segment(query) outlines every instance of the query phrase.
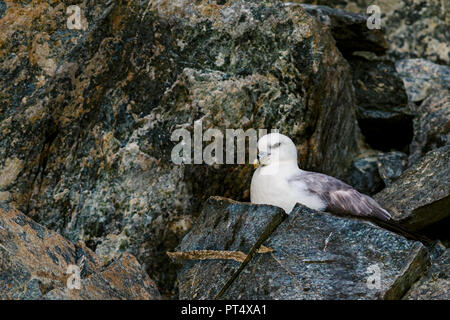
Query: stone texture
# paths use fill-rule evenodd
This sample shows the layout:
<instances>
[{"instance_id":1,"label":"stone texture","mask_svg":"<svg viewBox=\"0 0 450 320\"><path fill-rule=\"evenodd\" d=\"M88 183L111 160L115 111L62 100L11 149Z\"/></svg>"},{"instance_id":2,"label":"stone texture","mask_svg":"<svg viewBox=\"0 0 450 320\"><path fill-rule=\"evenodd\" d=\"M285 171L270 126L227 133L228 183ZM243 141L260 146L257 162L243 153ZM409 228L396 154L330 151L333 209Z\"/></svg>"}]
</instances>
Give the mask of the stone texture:
<instances>
[{"instance_id":1,"label":"stone texture","mask_svg":"<svg viewBox=\"0 0 450 320\"><path fill-rule=\"evenodd\" d=\"M16 210L4 205L0 210L0 299L37 299L54 287L65 283L67 266L71 264L76 264L77 259L75 246L56 233L48 230Z\"/></svg>"},{"instance_id":2,"label":"stone texture","mask_svg":"<svg viewBox=\"0 0 450 320\"><path fill-rule=\"evenodd\" d=\"M85 279L81 280L81 285L80 289L57 288L51 291L46 294L42 299L49 300L157 300L162 299L155 284L142 269L135 257L127 253L123 253L117 260L113 262L102 271L94 274Z\"/></svg>"},{"instance_id":3,"label":"stone texture","mask_svg":"<svg viewBox=\"0 0 450 320\"><path fill-rule=\"evenodd\" d=\"M402 79L396 71L394 64L389 61L381 61L377 60L371 61L361 57L355 57L349 60L353 73L353 82L356 95L357 113L357 117L359 125L367 143L373 148L379 150L386 151L407 149L413 135L413 113L408 104L408 99Z\"/></svg>"},{"instance_id":4,"label":"stone texture","mask_svg":"<svg viewBox=\"0 0 450 320\"><path fill-rule=\"evenodd\" d=\"M349 171L348 175L345 180L349 184L357 190L365 194L372 195L382 190L385 186L382 178L380 177L378 163L378 159L376 153L375 155L358 158L353 161Z\"/></svg>"},{"instance_id":5,"label":"stone texture","mask_svg":"<svg viewBox=\"0 0 450 320\"><path fill-rule=\"evenodd\" d=\"M204 130L211 126L237 128L276 128L293 138L299 149L301 166L341 177L357 151L358 129L356 125L350 70L329 33L300 7L284 7L277 1L230 1L222 4L186 1L156 1L148 2L124 1L83 1L80 6L85 17L83 30L67 30L64 4L48 0L8 5L0 23L11 41L1 41L0 56L0 122L0 200L16 204L21 211L73 241L82 241L103 259L111 261L127 250L134 254L167 295L174 295L175 268L165 253L174 249L198 216L201 204L211 195L224 195L240 200L248 199L251 166L176 166L169 159L174 142L169 140L172 132L177 127L191 128L194 120L203 119Z\"/></svg>"},{"instance_id":6,"label":"stone texture","mask_svg":"<svg viewBox=\"0 0 450 320\"><path fill-rule=\"evenodd\" d=\"M418 230L435 223L449 216L450 212L450 168L447 163L450 158L450 144L429 152L415 164L404 172L393 184L383 190L374 197L379 203L393 215L393 219L411 230Z\"/></svg>"},{"instance_id":7,"label":"stone texture","mask_svg":"<svg viewBox=\"0 0 450 320\"><path fill-rule=\"evenodd\" d=\"M336 41L336 45L344 56L351 56L352 53L358 51L369 51L379 55L385 54L387 46L383 31L379 29L372 29L367 28L367 21L368 15L354 13L325 6L302 4L303 8L325 26L329 28L333 36ZM292 3L289 5L297 5Z\"/></svg>"},{"instance_id":8,"label":"stone texture","mask_svg":"<svg viewBox=\"0 0 450 320\"><path fill-rule=\"evenodd\" d=\"M229 268L225 269L223 262L209 260L208 264L193 259L185 261L178 278L179 284L185 288L182 298L194 298L196 291L207 292L202 298L214 299L216 290L208 293L211 277L198 276L193 283L188 275L194 271L199 272L207 269L207 274L212 275L222 284L226 276L230 285L222 290L223 294L218 296L224 299L389 299L400 298L412 284L416 280L424 273L428 265L428 250L419 242L411 241L367 222L348 218L337 217L327 213L314 211L298 204L293 212L279 225L263 244L266 249L264 253L255 253L247 264L241 265L236 278L230 278L237 266L230 272ZM241 229L231 228L237 232L232 238L235 244L241 243L249 249L256 238L247 217L260 216L265 223L267 215L258 213L262 210L266 212L271 207L238 204L244 218ZM198 247L193 248L216 248L215 243L225 243L224 237L210 236L216 229L201 225L203 232L195 238L210 240ZM368 289L366 280L370 275L367 268L376 264L381 269L380 289ZM218 205L209 204L210 209L218 206L219 210L208 211L208 221L223 221L222 200L210 199L210 201L218 201ZM188 235L185 242L190 243ZM241 242L243 236L246 240Z\"/></svg>"},{"instance_id":9,"label":"stone texture","mask_svg":"<svg viewBox=\"0 0 450 320\"><path fill-rule=\"evenodd\" d=\"M248 200L251 166L192 165L176 166L169 159L174 142L169 139L175 127L191 130L195 120L203 119L203 128L277 128L292 138L298 147L301 167L342 178L359 151L360 137L356 123L353 72L341 53L348 57L357 49L382 53L383 42L379 32L364 30L362 16L327 8L305 7L316 19L298 5L287 5L275 0L188 1L182 0L129 1L89 0L71 1L37 0L33 1L0 1L0 192L0 206L24 213L41 224L26 221L37 229L46 228L58 232L74 244L47 230L48 244L36 239L32 258L45 272L41 274L21 255L11 259L18 238L9 233L2 240L2 267L9 271L1 274L11 291L1 291L7 298L34 299L48 293L48 298L136 298L149 296L135 287L139 284L153 296L153 287L140 272L135 283L121 270L125 266L138 273L136 261L125 253L132 252L167 296L175 296L176 264L170 262L166 252L173 250L195 222L202 204L210 195L223 195L239 200ZM416 103L413 138L410 163L448 142L448 68L417 59L397 63L397 70L404 81L410 102ZM382 3L383 21L389 34L389 58L421 56L438 63L448 63L448 44L444 40L442 2L398 0ZM404 114L404 96L389 62L380 61L361 66L362 74L373 71L382 81L369 82L372 96L392 114ZM58 288L67 276L63 267L70 262L80 265L84 289L76 294ZM82 21L80 30L68 29L66 8L70 3L81 7ZM385 177L378 166L378 174L386 183L399 173L399 160L386 165ZM132 283L133 291L117 291L102 280L110 272L118 272L114 282L119 286ZM354 2L328 1L334 6L352 10L357 7ZM433 217L427 224L433 224L443 211L434 205L428 216ZM416 201L427 204L439 191L428 191L434 195ZM19 230L19 226L9 221L9 230ZM39 238L39 234L28 231L26 237ZM104 262L112 262L109 269L103 267Z\"/></svg>"},{"instance_id":10,"label":"stone texture","mask_svg":"<svg viewBox=\"0 0 450 320\"><path fill-rule=\"evenodd\" d=\"M160 295L154 283L143 270L135 258L129 254L125 254L102 271L104 265L97 256L82 243L74 245L55 232L51 231L30 219L15 208L3 204L0 210L0 299L62 299L159 299ZM81 290L69 289L66 285L71 275L68 268L72 265L80 268Z\"/></svg>"},{"instance_id":11,"label":"stone texture","mask_svg":"<svg viewBox=\"0 0 450 320\"><path fill-rule=\"evenodd\" d=\"M404 171L407 167L408 163L408 156L404 153L398 151L386 152L381 152L369 151L361 157L358 157L353 161L345 179L346 182L362 193L372 195L377 193L397 179Z\"/></svg>"},{"instance_id":12,"label":"stone texture","mask_svg":"<svg viewBox=\"0 0 450 320\"><path fill-rule=\"evenodd\" d=\"M197 258L179 259L184 264L178 273L179 299L211 299L217 296L233 276L244 263L242 258L251 257L259 246L286 216L282 209L266 205L254 206L249 204L236 202L224 198L214 197L209 199L191 231L185 236L175 252L179 256L183 253L191 252ZM211 258L206 258L204 250L212 251L216 254Z\"/></svg>"},{"instance_id":13,"label":"stone texture","mask_svg":"<svg viewBox=\"0 0 450 320\"><path fill-rule=\"evenodd\" d=\"M446 249L443 247L443 251L439 256L432 260L432 265L428 272L420 280L416 282L403 298L409 300L450 300L450 249Z\"/></svg>"},{"instance_id":14,"label":"stone texture","mask_svg":"<svg viewBox=\"0 0 450 320\"><path fill-rule=\"evenodd\" d=\"M379 153L377 157L378 159L377 165L378 167L378 172L385 185L389 185L393 183L406 169L408 164L408 155L404 153L396 151L384 153Z\"/></svg>"},{"instance_id":15,"label":"stone texture","mask_svg":"<svg viewBox=\"0 0 450 320\"><path fill-rule=\"evenodd\" d=\"M436 64L424 59L404 59L402 60L396 61L395 66L399 76L402 78L409 100L416 103L419 103L424 100L435 92L440 91L446 91L450 90L450 67L448 66Z\"/></svg>"},{"instance_id":16,"label":"stone texture","mask_svg":"<svg viewBox=\"0 0 450 320\"><path fill-rule=\"evenodd\" d=\"M36 1L0 1L0 54L0 120L6 119L13 114L15 110L23 106L33 93L42 88L47 81L55 75L57 67L69 52L81 43L83 37L88 33L88 29L98 19L105 8L106 1L100 0L83 0L72 3L79 6L82 14L81 25L81 30L67 28L66 9L67 5L75 1L52 1L38 0ZM37 119L42 116L38 108L28 116Z\"/></svg>"},{"instance_id":17,"label":"stone texture","mask_svg":"<svg viewBox=\"0 0 450 320\"><path fill-rule=\"evenodd\" d=\"M419 113L414 120L414 135L412 143L410 145L410 149L409 164L411 165L416 162L428 152L449 144L450 142L450 94L448 90L440 90L433 93L422 102L419 108Z\"/></svg>"},{"instance_id":18,"label":"stone texture","mask_svg":"<svg viewBox=\"0 0 450 320\"><path fill-rule=\"evenodd\" d=\"M225 299L376 299L398 299L427 268L428 260L427 250L421 243L411 241L365 222L334 217L326 213L316 212L300 205L263 245L273 249L273 253L255 256L249 264L240 274L223 297ZM376 264L380 271L380 288L367 288L368 277L374 274L367 269Z\"/></svg>"},{"instance_id":19,"label":"stone texture","mask_svg":"<svg viewBox=\"0 0 450 320\"><path fill-rule=\"evenodd\" d=\"M388 54L392 59L415 58L425 58L436 63L445 64L449 64L450 60L449 29L448 0L352 0L348 1L336 0L294 0L294 2L302 2L328 6L366 15L367 9L370 5L375 5L379 6L381 14L381 28L386 34L386 40L388 44Z\"/></svg>"}]
</instances>

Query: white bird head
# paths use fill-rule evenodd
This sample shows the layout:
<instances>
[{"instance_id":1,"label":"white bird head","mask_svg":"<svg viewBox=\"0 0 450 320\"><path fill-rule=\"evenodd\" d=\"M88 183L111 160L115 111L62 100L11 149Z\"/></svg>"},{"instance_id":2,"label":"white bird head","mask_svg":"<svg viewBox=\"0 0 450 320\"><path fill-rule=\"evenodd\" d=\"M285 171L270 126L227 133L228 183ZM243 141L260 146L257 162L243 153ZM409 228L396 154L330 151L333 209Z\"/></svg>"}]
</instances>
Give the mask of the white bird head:
<instances>
[{"instance_id":1,"label":"white bird head","mask_svg":"<svg viewBox=\"0 0 450 320\"><path fill-rule=\"evenodd\" d=\"M259 163L263 166L268 166L274 164L278 165L280 162L287 163L291 163L297 165L297 152L296 147L292 140L288 137L279 133L270 133L260 138L258 142L258 155Z\"/></svg>"}]
</instances>

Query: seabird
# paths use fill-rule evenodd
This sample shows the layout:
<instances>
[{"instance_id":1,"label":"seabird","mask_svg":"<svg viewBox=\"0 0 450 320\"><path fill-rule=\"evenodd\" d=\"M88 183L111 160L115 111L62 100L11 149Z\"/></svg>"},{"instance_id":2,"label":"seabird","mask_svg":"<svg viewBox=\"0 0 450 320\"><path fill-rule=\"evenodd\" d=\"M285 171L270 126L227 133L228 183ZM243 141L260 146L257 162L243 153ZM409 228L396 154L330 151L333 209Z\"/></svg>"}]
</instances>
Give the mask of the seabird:
<instances>
[{"instance_id":1,"label":"seabird","mask_svg":"<svg viewBox=\"0 0 450 320\"><path fill-rule=\"evenodd\" d=\"M350 215L369 218L375 218L385 222L391 219L391 215L369 196L362 194L347 184L333 177L324 174L306 171L299 168L297 162L297 152L296 147L290 138L278 133L271 133L260 138L258 142L258 159L259 165L252 178L250 192L251 202L257 204L268 204L283 208L289 214L298 202L312 209L338 214Z\"/></svg>"}]
</instances>

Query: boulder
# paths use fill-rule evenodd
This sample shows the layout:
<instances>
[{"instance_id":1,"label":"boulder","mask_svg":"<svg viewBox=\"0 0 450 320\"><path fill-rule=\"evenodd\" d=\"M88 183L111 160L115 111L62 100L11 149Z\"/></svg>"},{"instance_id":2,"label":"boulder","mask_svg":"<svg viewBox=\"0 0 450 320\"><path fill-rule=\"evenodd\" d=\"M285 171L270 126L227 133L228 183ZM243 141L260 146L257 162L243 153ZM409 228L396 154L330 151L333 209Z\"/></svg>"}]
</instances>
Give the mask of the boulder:
<instances>
[{"instance_id":1,"label":"boulder","mask_svg":"<svg viewBox=\"0 0 450 320\"><path fill-rule=\"evenodd\" d=\"M376 201L393 215L393 219L411 230L419 230L436 223L444 219L450 215L450 168L448 164L448 159L450 159L450 144L429 152L415 164L409 168L392 184L374 196Z\"/></svg>"},{"instance_id":2,"label":"boulder","mask_svg":"<svg viewBox=\"0 0 450 320\"><path fill-rule=\"evenodd\" d=\"M372 195L382 190L385 186L383 180L380 176L379 172L377 155L375 154L371 156L365 156L360 158L356 158L349 169L348 175L345 180L346 182L360 192L365 194Z\"/></svg>"},{"instance_id":3,"label":"boulder","mask_svg":"<svg viewBox=\"0 0 450 320\"><path fill-rule=\"evenodd\" d=\"M0 209L0 299L55 299L161 299L155 284L142 269L135 257L126 253L118 260L105 268L97 255L81 243L74 245L57 233L46 228L27 217L15 208L3 204ZM73 283L71 277L76 274L81 283L81 288L68 286Z\"/></svg>"},{"instance_id":4,"label":"boulder","mask_svg":"<svg viewBox=\"0 0 450 320\"><path fill-rule=\"evenodd\" d=\"M44 295L41 299L48 300L159 300L161 297L156 285L143 270L141 266L135 257L128 253L123 253L120 257L102 270L80 281L80 289L58 288L53 290Z\"/></svg>"},{"instance_id":5,"label":"boulder","mask_svg":"<svg viewBox=\"0 0 450 320\"><path fill-rule=\"evenodd\" d=\"M368 0L352 0L348 1L334 0L290 0L293 2L298 2L311 3L319 5L324 5L349 11L361 14L367 14L367 9L372 5L376 5L380 8L381 25L381 29L385 32L388 45L388 56L393 59L414 58L425 58L436 63L445 64L449 64L450 60L450 47L448 41L448 17L447 8L445 0L436 1L434 0L417 0L413 1L407 0L378 1Z\"/></svg>"},{"instance_id":6,"label":"boulder","mask_svg":"<svg viewBox=\"0 0 450 320\"><path fill-rule=\"evenodd\" d=\"M409 100L415 103L420 103L435 92L442 91L446 91L450 90L450 67L445 65L439 65L425 59L404 59L396 61L395 66L399 76L402 78Z\"/></svg>"},{"instance_id":7,"label":"boulder","mask_svg":"<svg viewBox=\"0 0 450 320\"><path fill-rule=\"evenodd\" d=\"M330 33L300 7L287 7L276 1L256 1L235 0L222 3L159 0L150 2L132 1L83 1L80 6L84 21L81 30L67 29L66 5L48 0L42 0L35 7L35 2L7 7L0 24L12 40L1 41L0 72L0 101L0 200L17 205L18 209L45 226L60 233L73 242L82 241L104 260L112 261L126 251L135 255L166 295L174 295L175 268L165 253L173 250L191 227L205 199L211 195L225 195L240 200L248 199L251 173L250 166L175 165L171 160L171 152L175 144L170 135L178 128L192 129L194 121L203 119L203 128L254 128L277 129L293 138L298 147L302 167L341 177L358 150L358 129L356 123L350 69L337 48Z\"/></svg>"},{"instance_id":8,"label":"boulder","mask_svg":"<svg viewBox=\"0 0 450 320\"><path fill-rule=\"evenodd\" d=\"M391 152L369 152L371 155L365 155L361 157L357 157L352 163L345 180L349 184L359 191L365 194L372 195L377 193L397 179L407 167L408 161L408 156L404 153L397 151L393 151Z\"/></svg>"},{"instance_id":9,"label":"boulder","mask_svg":"<svg viewBox=\"0 0 450 320\"><path fill-rule=\"evenodd\" d=\"M306 11L313 16L326 27L330 29L333 36L336 41L336 45L345 57L349 57L353 52L360 51L367 51L375 53L377 55L382 55L386 53L387 45L386 41L384 37L384 32L380 29L369 29L367 26L368 15L355 13L320 5L300 4ZM286 5L299 5L294 3L289 3Z\"/></svg>"},{"instance_id":10,"label":"boulder","mask_svg":"<svg viewBox=\"0 0 450 320\"><path fill-rule=\"evenodd\" d=\"M414 128L414 136L410 146L409 166L416 162L428 152L449 144L450 142L450 94L448 90L440 90L432 93L422 102L419 108L418 113L413 122Z\"/></svg>"},{"instance_id":11,"label":"boulder","mask_svg":"<svg viewBox=\"0 0 450 320\"><path fill-rule=\"evenodd\" d=\"M404 153L397 151L391 151L393 152L378 153L378 160L377 164L378 168L378 172L385 185L389 185L393 183L406 169L408 165L408 155Z\"/></svg>"},{"instance_id":12,"label":"boulder","mask_svg":"<svg viewBox=\"0 0 450 320\"><path fill-rule=\"evenodd\" d=\"M298 204L285 220L280 223L276 223L273 231L261 237L261 230L269 228L275 207L233 202L224 207L225 200L215 198L208 201L197 232L184 238L176 254L185 258L178 277L179 286L184 289L181 298L186 299L202 298L241 299L391 299L400 298L427 269L429 261L427 249L420 242L410 241L400 236L365 221L351 218L338 217L328 213L315 211ZM226 242L235 243L227 249L243 251L242 259L235 259L231 264L225 256L211 256L206 260L188 254L183 248L193 248L200 251L208 249L224 249ZM233 237L218 237L228 230L227 225L232 225ZM231 212L239 213L241 227L236 229L236 218ZM212 275L219 284L212 285ZM267 237L260 248L260 241ZM205 219L212 222L205 225ZM200 276L194 277L197 271ZM254 220L257 215L260 219Z\"/></svg>"},{"instance_id":13,"label":"boulder","mask_svg":"<svg viewBox=\"0 0 450 320\"><path fill-rule=\"evenodd\" d=\"M261 245L286 216L281 208L265 205L254 207L250 204L242 203L219 197L211 197L205 204L204 209L191 230L185 237L174 253L169 253L172 258L184 263L178 274L179 299L211 299L217 296L238 271L243 264L254 255ZM213 283L207 279L214 279Z\"/></svg>"},{"instance_id":14,"label":"boulder","mask_svg":"<svg viewBox=\"0 0 450 320\"><path fill-rule=\"evenodd\" d=\"M450 249L446 249L443 247L439 255L432 260L431 268L429 270L419 281L417 281L405 295L402 299L413 300L450 300Z\"/></svg>"},{"instance_id":15,"label":"boulder","mask_svg":"<svg viewBox=\"0 0 450 320\"><path fill-rule=\"evenodd\" d=\"M357 117L359 125L367 143L373 148L387 152L393 149L406 151L413 137L413 118L414 114L408 103L408 99L402 79L397 72L393 62L376 60L371 61L361 57L355 57L349 60L352 69L357 108Z\"/></svg>"}]
</instances>

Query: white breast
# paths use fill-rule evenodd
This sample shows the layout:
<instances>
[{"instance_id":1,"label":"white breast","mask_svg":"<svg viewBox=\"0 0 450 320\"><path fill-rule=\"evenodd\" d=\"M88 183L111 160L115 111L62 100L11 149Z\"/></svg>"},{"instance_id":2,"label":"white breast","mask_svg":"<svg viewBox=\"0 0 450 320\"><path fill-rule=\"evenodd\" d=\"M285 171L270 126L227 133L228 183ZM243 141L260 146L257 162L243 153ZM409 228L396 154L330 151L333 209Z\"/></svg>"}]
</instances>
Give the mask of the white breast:
<instances>
[{"instance_id":1,"label":"white breast","mask_svg":"<svg viewBox=\"0 0 450 320\"><path fill-rule=\"evenodd\" d=\"M312 209L319 210L325 209L325 203L316 195L314 195L306 191L306 186L299 181L294 185L290 185L287 178L294 173L290 172L289 173L281 171L276 174L266 175L262 174L263 168L259 167L255 172L252 178L250 193L251 202L257 204L267 204L277 206L283 208L286 213L290 213L296 204L300 203Z\"/></svg>"}]
</instances>

